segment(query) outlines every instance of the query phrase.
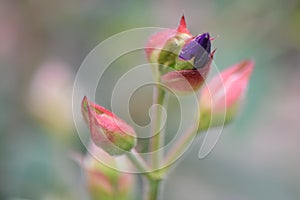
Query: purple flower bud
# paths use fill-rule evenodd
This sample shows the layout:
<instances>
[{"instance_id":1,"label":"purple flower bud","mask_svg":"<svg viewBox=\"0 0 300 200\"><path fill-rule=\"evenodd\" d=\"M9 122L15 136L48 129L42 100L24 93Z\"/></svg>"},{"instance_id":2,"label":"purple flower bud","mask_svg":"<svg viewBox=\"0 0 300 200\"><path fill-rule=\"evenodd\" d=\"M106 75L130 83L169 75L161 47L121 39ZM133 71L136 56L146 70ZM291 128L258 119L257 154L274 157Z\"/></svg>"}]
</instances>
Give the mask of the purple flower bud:
<instances>
[{"instance_id":1,"label":"purple flower bud","mask_svg":"<svg viewBox=\"0 0 300 200\"><path fill-rule=\"evenodd\" d=\"M211 46L210 37L209 33L204 33L204 34L197 36L195 39L199 45L200 44L202 47L203 48L204 48L208 54L211 52Z\"/></svg>"},{"instance_id":2,"label":"purple flower bud","mask_svg":"<svg viewBox=\"0 0 300 200\"><path fill-rule=\"evenodd\" d=\"M210 37L209 33L206 33L199 35L186 44L181 51L178 57L184 60L190 60L195 57L194 62L194 67L198 69L204 66L206 66L205 65L209 59L209 57L211 50L211 46Z\"/></svg>"}]
</instances>

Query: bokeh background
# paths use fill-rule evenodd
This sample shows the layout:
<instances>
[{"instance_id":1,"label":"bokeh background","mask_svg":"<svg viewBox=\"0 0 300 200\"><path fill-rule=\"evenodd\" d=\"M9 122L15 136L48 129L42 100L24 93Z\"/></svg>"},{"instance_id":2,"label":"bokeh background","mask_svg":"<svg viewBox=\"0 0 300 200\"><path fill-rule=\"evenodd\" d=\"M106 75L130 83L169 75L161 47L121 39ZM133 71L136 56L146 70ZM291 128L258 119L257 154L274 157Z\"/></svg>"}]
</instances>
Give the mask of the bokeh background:
<instances>
[{"instance_id":1,"label":"bokeh background","mask_svg":"<svg viewBox=\"0 0 300 200\"><path fill-rule=\"evenodd\" d=\"M182 13L186 16L188 26L192 33L197 34L206 31L217 37L213 44L217 49L215 63L221 70L245 58L255 59L256 67L251 80L245 107L237 120L225 129L216 147L210 155L202 160L198 160L198 152L201 139L196 142L173 171L165 182L163 199L246 200L295 200L300 199L300 128L300 2L296 0L249 0L175 1L170 0L154 1L64 0L43 1L35 0L0 0L0 199L39 199L43 200L86 199L86 191L83 183L81 169L69 158L72 152L84 152L85 148L81 143L73 124L71 105L72 101L71 97L74 78L81 63L87 54L100 42L112 35L132 28L152 26L171 28L175 28ZM133 113L140 118L139 109L143 105L138 103Z\"/></svg>"}]
</instances>

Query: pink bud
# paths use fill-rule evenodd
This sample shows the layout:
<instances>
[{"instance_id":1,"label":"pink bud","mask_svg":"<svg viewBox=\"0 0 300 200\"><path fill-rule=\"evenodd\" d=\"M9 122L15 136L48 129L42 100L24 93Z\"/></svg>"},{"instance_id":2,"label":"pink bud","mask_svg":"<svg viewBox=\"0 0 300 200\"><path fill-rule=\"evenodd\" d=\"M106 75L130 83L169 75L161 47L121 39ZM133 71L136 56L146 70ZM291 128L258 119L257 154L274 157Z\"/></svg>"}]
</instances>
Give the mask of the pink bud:
<instances>
[{"instance_id":1,"label":"pink bud","mask_svg":"<svg viewBox=\"0 0 300 200\"><path fill-rule=\"evenodd\" d=\"M136 135L134 129L122 120L109 111L102 107L88 100L87 97L84 97L82 103L82 113L85 120L89 126L92 140L96 145L100 147L111 155L120 155L125 153L125 151L130 151L136 144Z\"/></svg>"},{"instance_id":2,"label":"pink bud","mask_svg":"<svg viewBox=\"0 0 300 200\"><path fill-rule=\"evenodd\" d=\"M254 62L250 60L245 60L221 72L221 74L216 76L204 87L200 97L200 130L205 130L211 126L217 126L229 123L236 115L247 89L249 79L254 67Z\"/></svg>"},{"instance_id":3,"label":"pink bud","mask_svg":"<svg viewBox=\"0 0 300 200\"><path fill-rule=\"evenodd\" d=\"M124 157L113 157L111 156L103 150L93 144L92 143L89 149L89 153L84 157L80 163L83 168L84 168L86 176L86 182L87 186L91 199L95 200L102 199L121 199L128 200L132 198L131 194L134 184L134 175L127 173L123 173L115 169L120 165L130 168L131 166L127 159Z\"/></svg>"},{"instance_id":4,"label":"pink bud","mask_svg":"<svg viewBox=\"0 0 300 200\"><path fill-rule=\"evenodd\" d=\"M158 68L159 74L161 77L161 82L167 87L178 94L187 94L195 91L199 89L203 83L209 71L210 67L215 51L211 52L211 39L209 33L201 34L195 37L190 33L186 26L185 16L182 16L177 30L165 30L157 33L150 37L146 45L145 53L148 59L151 62L159 64Z\"/></svg>"},{"instance_id":5,"label":"pink bud","mask_svg":"<svg viewBox=\"0 0 300 200\"><path fill-rule=\"evenodd\" d=\"M164 30L156 33L150 37L146 44L145 51L147 59L150 61L156 62L158 60L155 60L158 55L157 56L153 56L154 53L155 55L155 51L159 51L156 53L159 54L160 50L161 49L162 49L168 40L173 37L178 33L185 34L190 37L192 37L192 36L186 26L185 18L183 14L182 16L179 25L177 29L178 30L168 29ZM155 59L150 58L152 57L155 57Z\"/></svg>"}]
</instances>

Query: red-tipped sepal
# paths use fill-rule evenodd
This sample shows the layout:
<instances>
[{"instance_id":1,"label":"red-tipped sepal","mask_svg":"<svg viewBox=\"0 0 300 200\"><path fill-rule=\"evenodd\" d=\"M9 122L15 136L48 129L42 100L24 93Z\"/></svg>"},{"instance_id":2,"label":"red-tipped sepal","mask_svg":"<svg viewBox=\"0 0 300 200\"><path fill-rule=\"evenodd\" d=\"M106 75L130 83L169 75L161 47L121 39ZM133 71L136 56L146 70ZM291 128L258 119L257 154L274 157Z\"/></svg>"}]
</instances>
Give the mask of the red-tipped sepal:
<instances>
[{"instance_id":1,"label":"red-tipped sepal","mask_svg":"<svg viewBox=\"0 0 300 200\"><path fill-rule=\"evenodd\" d=\"M185 17L186 16L182 15L179 25L177 29L177 32L182 33L183 33L187 34L191 36L191 34L189 30L188 31L186 24Z\"/></svg>"}]
</instances>

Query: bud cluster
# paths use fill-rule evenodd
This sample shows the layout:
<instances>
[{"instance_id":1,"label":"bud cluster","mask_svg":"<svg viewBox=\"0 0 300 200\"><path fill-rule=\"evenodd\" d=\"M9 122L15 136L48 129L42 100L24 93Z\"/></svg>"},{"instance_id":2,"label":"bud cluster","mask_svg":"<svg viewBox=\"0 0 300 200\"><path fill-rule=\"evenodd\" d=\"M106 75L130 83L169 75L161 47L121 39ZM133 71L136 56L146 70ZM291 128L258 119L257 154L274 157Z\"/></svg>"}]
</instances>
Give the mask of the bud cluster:
<instances>
[{"instance_id":1,"label":"bud cluster","mask_svg":"<svg viewBox=\"0 0 300 200\"><path fill-rule=\"evenodd\" d=\"M232 66L213 77L211 81L205 81L210 70L214 55L215 50L211 50L211 44L212 38L208 32L194 36L190 33L186 26L185 18L182 16L177 30L167 29L159 32L150 37L146 45L145 50L148 61L154 65L157 74L158 80L171 91L180 94L188 94L196 91L203 87L199 94L199 109L197 113L200 121L194 123L198 128L198 132L205 131L211 127L216 127L225 125L232 121L237 114L246 92L250 76L254 67L254 62L250 60L245 60ZM134 157L134 155L127 153L135 148L137 141L137 137L133 128L113 113L84 97L81 106L82 115L89 129L95 154L105 156L108 163L116 163L116 156L127 154L128 157L137 168L144 168L149 169L147 163L142 159ZM87 172L87 177L90 191L94 199L128 199L128 186L133 186L127 175L113 170L99 163L93 158L89 157L85 162L84 166ZM157 174L152 174L147 177L151 183L150 186L158 187L157 182ZM158 102L162 104L164 93L163 89L156 87L161 91L154 95ZM153 147L160 146L160 137L155 136L152 140ZM182 148L190 137L182 137L182 146L176 146L173 148ZM155 199L156 193L156 189L150 189L150 199ZM156 112L156 119L155 123L160 124L161 116L161 112ZM153 151L159 163L160 159L159 151ZM156 128L154 125L154 132Z\"/></svg>"},{"instance_id":2,"label":"bud cluster","mask_svg":"<svg viewBox=\"0 0 300 200\"><path fill-rule=\"evenodd\" d=\"M187 94L195 91L199 89L203 83L209 71L213 56L215 51L211 52L211 38L208 32L195 36L192 35L187 28L184 16L182 16L177 30L164 30L151 36L146 45L146 56L151 63L157 63L159 66L159 70L161 74L161 82L167 86L171 90L183 94Z\"/></svg>"}]
</instances>

